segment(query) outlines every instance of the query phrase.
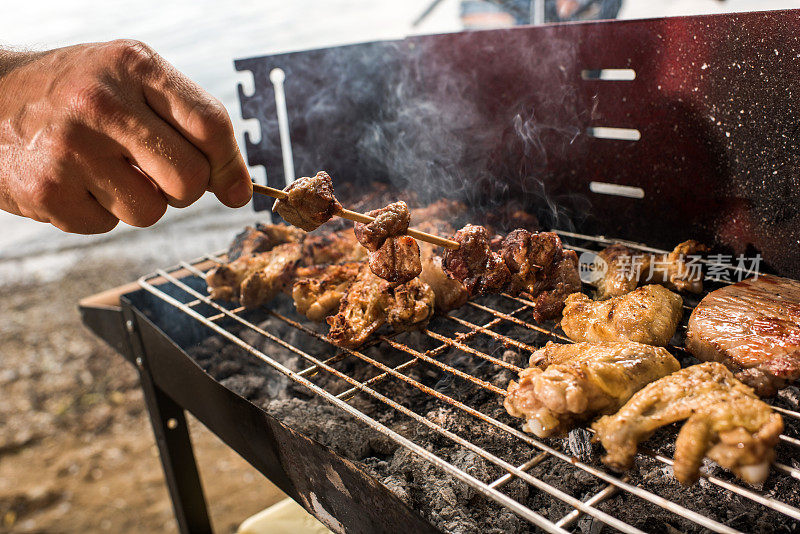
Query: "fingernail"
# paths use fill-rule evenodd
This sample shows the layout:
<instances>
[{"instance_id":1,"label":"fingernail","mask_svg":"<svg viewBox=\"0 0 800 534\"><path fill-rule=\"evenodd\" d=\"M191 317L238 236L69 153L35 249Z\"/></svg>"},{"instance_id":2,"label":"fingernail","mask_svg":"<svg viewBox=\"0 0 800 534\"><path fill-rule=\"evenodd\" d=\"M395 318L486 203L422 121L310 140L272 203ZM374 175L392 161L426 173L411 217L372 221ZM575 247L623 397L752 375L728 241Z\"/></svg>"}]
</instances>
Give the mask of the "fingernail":
<instances>
[{"instance_id":1,"label":"fingernail","mask_svg":"<svg viewBox=\"0 0 800 534\"><path fill-rule=\"evenodd\" d=\"M227 191L227 198L229 203L238 207L243 206L249 202L252 196L252 188L249 183L242 181L237 183L229 189Z\"/></svg>"}]
</instances>

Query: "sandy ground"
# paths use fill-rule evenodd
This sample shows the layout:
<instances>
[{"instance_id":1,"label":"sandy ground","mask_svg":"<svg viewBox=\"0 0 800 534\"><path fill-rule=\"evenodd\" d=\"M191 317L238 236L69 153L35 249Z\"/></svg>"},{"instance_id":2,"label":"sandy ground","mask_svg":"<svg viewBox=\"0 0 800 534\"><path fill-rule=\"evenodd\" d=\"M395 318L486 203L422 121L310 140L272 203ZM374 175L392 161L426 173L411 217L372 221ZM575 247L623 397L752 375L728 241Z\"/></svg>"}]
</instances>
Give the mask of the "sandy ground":
<instances>
[{"instance_id":1,"label":"sandy ground","mask_svg":"<svg viewBox=\"0 0 800 534\"><path fill-rule=\"evenodd\" d=\"M148 270L146 264L98 262L67 273L62 280L2 290L3 319L0 325L0 449L0 532L174 532L176 528L135 370L101 341L97 340L81 325L75 302L94 291L129 281ZM194 420L191 429L213 523L218 532L232 532L243 519L279 500L282 493Z\"/></svg>"}]
</instances>

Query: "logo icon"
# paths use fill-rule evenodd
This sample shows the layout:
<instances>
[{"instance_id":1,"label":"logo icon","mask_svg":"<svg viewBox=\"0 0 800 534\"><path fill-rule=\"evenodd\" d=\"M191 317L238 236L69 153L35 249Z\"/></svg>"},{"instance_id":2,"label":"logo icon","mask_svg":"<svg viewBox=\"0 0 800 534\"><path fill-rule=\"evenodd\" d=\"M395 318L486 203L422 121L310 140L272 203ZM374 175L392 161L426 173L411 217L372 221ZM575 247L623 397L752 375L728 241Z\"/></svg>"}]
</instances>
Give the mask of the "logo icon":
<instances>
[{"instance_id":1,"label":"logo icon","mask_svg":"<svg viewBox=\"0 0 800 534\"><path fill-rule=\"evenodd\" d=\"M602 279L607 272L608 268L607 262L601 258L598 254L588 251L581 253L579 260L579 274L582 282L592 284Z\"/></svg>"}]
</instances>

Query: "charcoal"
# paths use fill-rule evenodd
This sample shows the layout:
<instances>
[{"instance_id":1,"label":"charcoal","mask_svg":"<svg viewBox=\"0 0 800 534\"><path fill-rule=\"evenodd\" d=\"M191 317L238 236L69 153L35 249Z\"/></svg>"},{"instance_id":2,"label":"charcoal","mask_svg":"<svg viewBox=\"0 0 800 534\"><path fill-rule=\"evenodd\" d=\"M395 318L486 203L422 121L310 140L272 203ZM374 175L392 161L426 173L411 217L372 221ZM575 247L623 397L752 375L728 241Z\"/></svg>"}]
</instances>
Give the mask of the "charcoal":
<instances>
[{"instance_id":1,"label":"charcoal","mask_svg":"<svg viewBox=\"0 0 800 534\"><path fill-rule=\"evenodd\" d=\"M334 452L363 466L373 477L443 532L459 533L521 533L538 531L533 525L418 456L334 406L235 345L213 336L188 351L209 375L291 427L331 448ZM670 466L640 455L635 468L624 474L630 483L744 532L800 533L798 523L781 514L703 480L691 487L683 487L674 479ZM452 404L440 400L398 378L389 377L371 386L378 392L513 465L523 465L542 451L492 424L482 422ZM347 401L357 409L487 484L506 473L501 467L367 394L357 393ZM521 423L506 414L498 395L430 364L419 362L404 371L407 376L498 421L519 429ZM695 523L621 490L595 506L645 532L671 534L675 532L698 533L708 531ZM566 461L550 456L529 470L529 474L580 500L589 499L608 484ZM499 489L508 496L554 522L574 510L557 498L515 477ZM517 374L455 349L435 353L434 358L503 389ZM274 317L261 314L259 327L321 361L338 353L332 347ZM570 458L606 470L600 462L602 447L590 442L591 433L578 428L563 438L541 440ZM239 336L279 363L297 372L311 366L310 360L259 334L244 330ZM466 341L471 347L522 368L531 354L501 344L486 336L475 336ZM790 476L774 473L758 492L800 507L800 487ZM329 365L357 381L366 381L383 371L350 354ZM361 347L363 355L391 368L411 359L411 354L381 345ZM645 446L671 458L679 424L657 430ZM510 323L495 330L532 346L544 346L547 336ZM335 395L353 386L324 370L305 375L311 382ZM567 529L586 534L614 531L599 520L585 514ZM439 346L422 333L406 333L393 338L422 352ZM790 410L800 409L800 392L795 386L783 390L773 402ZM453 338L465 329L445 320L434 320L430 329ZM459 317L476 324L486 324L492 318L472 307L458 310ZM784 464L800 462L792 445L780 443L777 456ZM723 480L742 485L729 472L710 464L704 467ZM289 299L277 302L279 312L299 321ZM800 424L786 416L786 435L800 438ZM510 313L499 298L490 297L481 302ZM324 325L304 325L324 333Z\"/></svg>"}]
</instances>

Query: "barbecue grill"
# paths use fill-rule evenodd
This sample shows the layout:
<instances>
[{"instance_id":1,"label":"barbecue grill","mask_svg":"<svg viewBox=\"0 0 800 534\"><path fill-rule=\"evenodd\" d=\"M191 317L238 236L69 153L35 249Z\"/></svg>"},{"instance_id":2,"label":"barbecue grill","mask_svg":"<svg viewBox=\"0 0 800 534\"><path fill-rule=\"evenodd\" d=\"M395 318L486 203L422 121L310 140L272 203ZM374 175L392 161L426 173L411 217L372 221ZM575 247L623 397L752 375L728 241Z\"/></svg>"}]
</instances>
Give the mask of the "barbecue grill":
<instances>
[{"instance_id":1,"label":"barbecue grill","mask_svg":"<svg viewBox=\"0 0 800 534\"><path fill-rule=\"evenodd\" d=\"M254 94L240 93L243 118L258 119L261 139L245 138L249 164L266 166L269 186L283 187L285 179L327 169L337 182L365 188L379 181L414 190L425 200L449 195L483 211L513 200L561 235L566 247L585 253L621 240L645 252L660 252L691 236L726 254L760 254L762 270L800 278L800 209L797 84L800 74L800 11L777 12L529 27L421 37L238 60L235 68L253 73ZM433 321L422 333L382 334L357 351L330 346L319 327L299 318L286 301L255 311L208 299L203 274L224 256L218 252L154 272L133 284L91 297L80 303L84 322L138 368L178 523L182 533L211 530L184 416L186 409L256 468L335 532L458 531L445 512L432 512L424 501L450 500L474 510L482 530L537 529L549 532L598 531L602 525L621 532L685 530L723 532L796 532L800 523L800 418L796 388L771 401L787 422L769 480L761 488L749 487L710 465L693 488L680 488L669 473L672 430L645 443L638 470L618 475L600 464L583 429L565 439L543 440L524 433L501 409L505 386L534 350L549 340L569 342L554 323L534 324L527 300L507 295L484 297ZM359 459L299 420L304 409L313 423L324 419L375 442ZM253 388L236 382L219 360L236 360L236 372L260 377L259 387L301 407L292 418L279 417L268 402L253 402ZM441 477L441 485L408 484L386 469L390 458L405 458L418 469L417 478ZM743 268L716 264L734 279ZM690 357L678 343L670 349L685 362ZM687 316L698 300L686 297ZM265 199L254 199L257 210L268 207Z\"/></svg>"}]
</instances>

